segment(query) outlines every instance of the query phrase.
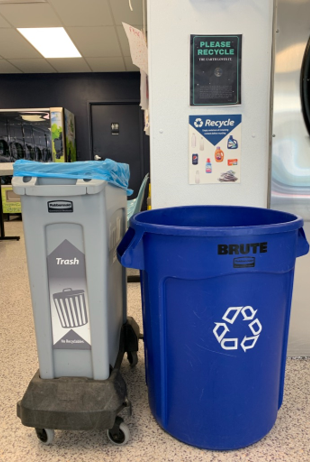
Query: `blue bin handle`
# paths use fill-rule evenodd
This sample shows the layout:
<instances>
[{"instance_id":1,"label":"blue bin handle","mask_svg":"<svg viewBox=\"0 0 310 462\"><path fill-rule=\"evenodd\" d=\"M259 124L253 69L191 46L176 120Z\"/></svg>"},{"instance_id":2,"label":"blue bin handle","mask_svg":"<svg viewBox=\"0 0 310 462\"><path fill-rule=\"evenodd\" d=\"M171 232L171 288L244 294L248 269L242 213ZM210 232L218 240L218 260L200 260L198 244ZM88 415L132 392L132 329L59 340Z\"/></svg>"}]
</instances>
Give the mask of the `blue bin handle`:
<instances>
[{"instance_id":1,"label":"blue bin handle","mask_svg":"<svg viewBox=\"0 0 310 462\"><path fill-rule=\"evenodd\" d=\"M308 253L309 251L309 244L308 242L303 228L300 228L298 231L298 239L297 246L296 257L299 257L304 255Z\"/></svg>"},{"instance_id":2,"label":"blue bin handle","mask_svg":"<svg viewBox=\"0 0 310 462\"><path fill-rule=\"evenodd\" d=\"M130 227L125 234L117 249L117 253L118 259L123 266L128 268L132 268L142 270L144 269L144 258L143 239L144 231L140 229L137 230L131 227Z\"/></svg>"}]
</instances>

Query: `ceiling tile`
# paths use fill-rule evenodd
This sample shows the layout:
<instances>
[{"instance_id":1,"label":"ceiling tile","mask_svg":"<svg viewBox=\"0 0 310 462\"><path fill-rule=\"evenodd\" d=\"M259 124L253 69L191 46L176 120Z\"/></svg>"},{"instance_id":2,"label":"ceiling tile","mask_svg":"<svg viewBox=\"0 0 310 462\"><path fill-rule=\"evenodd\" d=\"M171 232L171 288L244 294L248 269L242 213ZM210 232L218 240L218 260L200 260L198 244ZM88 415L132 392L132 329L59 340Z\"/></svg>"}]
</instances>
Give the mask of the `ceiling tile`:
<instances>
[{"instance_id":1,"label":"ceiling tile","mask_svg":"<svg viewBox=\"0 0 310 462\"><path fill-rule=\"evenodd\" d=\"M2 60L0 62L0 73L21 73L21 71L19 70L10 63L6 61Z\"/></svg>"},{"instance_id":2,"label":"ceiling tile","mask_svg":"<svg viewBox=\"0 0 310 462\"><path fill-rule=\"evenodd\" d=\"M91 71L84 59L80 58L72 58L68 59L51 59L47 61L59 72L91 72Z\"/></svg>"},{"instance_id":3,"label":"ceiling tile","mask_svg":"<svg viewBox=\"0 0 310 462\"><path fill-rule=\"evenodd\" d=\"M136 24L143 24L143 18L142 1L132 1L133 11L130 10L128 0L110 0L110 3L114 18L116 25L120 25L124 22L131 25Z\"/></svg>"},{"instance_id":4,"label":"ceiling tile","mask_svg":"<svg viewBox=\"0 0 310 462\"><path fill-rule=\"evenodd\" d=\"M46 60L42 59L16 60L11 60L9 61L23 72L26 73L52 73L56 72L50 65Z\"/></svg>"},{"instance_id":5,"label":"ceiling tile","mask_svg":"<svg viewBox=\"0 0 310 462\"><path fill-rule=\"evenodd\" d=\"M130 51L129 44L126 33L125 32L123 26L117 26L117 32L121 45L123 56L130 56ZM134 25L133 27L138 28L136 29L142 30L142 25Z\"/></svg>"},{"instance_id":6,"label":"ceiling tile","mask_svg":"<svg viewBox=\"0 0 310 462\"><path fill-rule=\"evenodd\" d=\"M94 72L119 72L126 71L124 63L123 58L116 57L114 58L88 58L87 61L91 68Z\"/></svg>"},{"instance_id":7,"label":"ceiling tile","mask_svg":"<svg viewBox=\"0 0 310 462\"><path fill-rule=\"evenodd\" d=\"M1 15L0 18L0 28L10 28L11 26Z\"/></svg>"},{"instance_id":8,"label":"ceiling tile","mask_svg":"<svg viewBox=\"0 0 310 462\"><path fill-rule=\"evenodd\" d=\"M30 58L42 58L42 56L24 39L20 33L13 29L0 28L0 55L7 59Z\"/></svg>"},{"instance_id":9,"label":"ceiling tile","mask_svg":"<svg viewBox=\"0 0 310 462\"><path fill-rule=\"evenodd\" d=\"M124 60L125 60L126 68L127 71L139 72L140 71L139 67L138 67L132 63L132 61L131 57L125 57Z\"/></svg>"},{"instance_id":10,"label":"ceiling tile","mask_svg":"<svg viewBox=\"0 0 310 462\"><path fill-rule=\"evenodd\" d=\"M105 27L71 27L66 29L69 35L79 50L83 57L116 57L121 56L121 50L119 45L115 28L111 26Z\"/></svg>"},{"instance_id":11,"label":"ceiling tile","mask_svg":"<svg viewBox=\"0 0 310 462\"><path fill-rule=\"evenodd\" d=\"M54 8L63 22L65 26L94 26L113 25L113 20L106 0L49 0L49 2Z\"/></svg>"},{"instance_id":12,"label":"ceiling tile","mask_svg":"<svg viewBox=\"0 0 310 462\"><path fill-rule=\"evenodd\" d=\"M0 13L15 27L53 27L62 26L61 22L50 5L42 3L43 4L24 4L0 5Z\"/></svg>"}]
</instances>

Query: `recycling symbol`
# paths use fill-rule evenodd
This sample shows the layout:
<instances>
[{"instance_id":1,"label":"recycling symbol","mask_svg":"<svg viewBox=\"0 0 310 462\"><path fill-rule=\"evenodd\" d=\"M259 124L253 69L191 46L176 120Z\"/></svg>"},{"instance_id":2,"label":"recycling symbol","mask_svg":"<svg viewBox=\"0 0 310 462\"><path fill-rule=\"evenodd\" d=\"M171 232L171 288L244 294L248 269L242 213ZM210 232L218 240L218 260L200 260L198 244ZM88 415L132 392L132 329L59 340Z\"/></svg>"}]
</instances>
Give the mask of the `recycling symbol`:
<instances>
[{"instance_id":1,"label":"recycling symbol","mask_svg":"<svg viewBox=\"0 0 310 462\"><path fill-rule=\"evenodd\" d=\"M200 128L203 126L203 122L201 118L196 118L194 122L195 127Z\"/></svg>"},{"instance_id":2,"label":"recycling symbol","mask_svg":"<svg viewBox=\"0 0 310 462\"><path fill-rule=\"evenodd\" d=\"M222 318L223 322L215 323L215 327L213 330L214 335L224 350L239 350L239 343L244 352L254 348L263 329L259 320L256 316L258 310L255 310L250 306L241 307L229 307ZM249 332L249 336L245 335L243 339L227 337L230 330L227 324L233 325L239 316L241 314L243 318L242 322L248 322Z\"/></svg>"}]
</instances>

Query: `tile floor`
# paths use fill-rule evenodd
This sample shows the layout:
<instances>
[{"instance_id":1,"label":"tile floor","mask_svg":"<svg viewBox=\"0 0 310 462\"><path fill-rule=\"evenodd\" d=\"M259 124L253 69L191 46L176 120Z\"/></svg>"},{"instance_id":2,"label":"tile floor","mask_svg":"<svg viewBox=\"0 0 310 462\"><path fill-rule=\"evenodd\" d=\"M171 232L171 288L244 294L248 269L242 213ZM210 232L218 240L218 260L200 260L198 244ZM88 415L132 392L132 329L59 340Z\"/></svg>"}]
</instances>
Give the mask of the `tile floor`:
<instances>
[{"instance_id":1,"label":"tile floor","mask_svg":"<svg viewBox=\"0 0 310 462\"><path fill-rule=\"evenodd\" d=\"M114 462L128 461L141 462L153 461L178 462L255 462L263 461L292 462L310 462L310 360L288 359L284 402L275 425L271 432L262 440L254 445L238 451L222 452L213 452L190 447L176 440L161 430L150 413L147 398L147 391L144 381L144 360L142 348L139 354L139 363L135 369L131 369L125 360L123 364L122 372L127 383L133 406L133 415L126 418L131 434L130 442L125 447L114 447L108 442L105 432L89 432L57 431L54 443L48 447L40 444L36 437L33 429L22 426L16 415L16 403L22 396L28 384L38 367L24 244L23 237L20 242L12 241L0 242L0 261L1 265L0 292L0 462L22 461L31 462L93 462L97 461ZM129 284L128 297L129 312L142 326L139 284ZM6 224L7 235L22 234L22 222L15 221Z\"/></svg>"}]
</instances>

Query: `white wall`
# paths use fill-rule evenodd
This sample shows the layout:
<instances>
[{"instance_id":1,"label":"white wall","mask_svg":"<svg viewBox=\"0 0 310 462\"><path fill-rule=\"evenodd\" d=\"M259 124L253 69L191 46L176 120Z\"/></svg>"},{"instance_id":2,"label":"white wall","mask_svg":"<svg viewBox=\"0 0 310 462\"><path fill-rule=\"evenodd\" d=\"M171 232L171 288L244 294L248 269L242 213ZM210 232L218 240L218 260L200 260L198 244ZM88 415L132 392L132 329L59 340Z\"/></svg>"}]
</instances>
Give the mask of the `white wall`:
<instances>
[{"instance_id":1,"label":"white wall","mask_svg":"<svg viewBox=\"0 0 310 462\"><path fill-rule=\"evenodd\" d=\"M200 204L219 204L267 206L269 166L270 94L273 9L273 0L148 0L148 34L151 132L150 140L151 156L152 208L172 206ZM190 79L190 34L204 35L235 34L243 34L242 89L242 104L238 106L214 107L205 106L195 107L189 105ZM188 185L188 116L198 114L243 114L242 133L241 184L231 184Z\"/></svg>"}]
</instances>

